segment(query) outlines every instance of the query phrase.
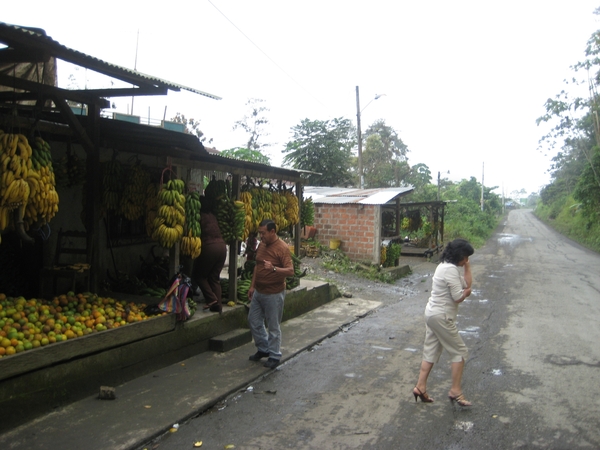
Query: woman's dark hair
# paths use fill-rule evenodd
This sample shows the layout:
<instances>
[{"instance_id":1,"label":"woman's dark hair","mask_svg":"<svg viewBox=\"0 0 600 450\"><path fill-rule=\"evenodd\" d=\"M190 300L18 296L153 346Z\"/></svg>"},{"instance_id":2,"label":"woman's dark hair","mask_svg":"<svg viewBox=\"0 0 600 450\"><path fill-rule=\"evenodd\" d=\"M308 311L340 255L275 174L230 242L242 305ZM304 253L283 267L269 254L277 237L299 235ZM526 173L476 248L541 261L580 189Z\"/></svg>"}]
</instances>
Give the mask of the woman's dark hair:
<instances>
[{"instance_id":1,"label":"woman's dark hair","mask_svg":"<svg viewBox=\"0 0 600 450\"><path fill-rule=\"evenodd\" d=\"M203 195L201 195L200 197L199 195L201 206L201 210L199 210L203 213L213 213L214 211L214 206L212 203L208 198Z\"/></svg>"},{"instance_id":2,"label":"woman's dark hair","mask_svg":"<svg viewBox=\"0 0 600 450\"><path fill-rule=\"evenodd\" d=\"M474 253L474 249L470 243L467 240L458 238L452 241L447 245L442 254L440 258L442 262L448 262L457 265L460 261L466 257L470 256Z\"/></svg>"}]
</instances>

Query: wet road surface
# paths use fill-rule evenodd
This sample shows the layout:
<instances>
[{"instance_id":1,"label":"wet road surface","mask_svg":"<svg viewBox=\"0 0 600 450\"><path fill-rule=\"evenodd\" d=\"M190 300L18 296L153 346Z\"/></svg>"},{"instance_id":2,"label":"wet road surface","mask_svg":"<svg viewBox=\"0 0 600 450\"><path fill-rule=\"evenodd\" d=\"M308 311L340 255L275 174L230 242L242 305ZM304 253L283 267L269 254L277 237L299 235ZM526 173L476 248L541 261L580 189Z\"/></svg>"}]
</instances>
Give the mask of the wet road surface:
<instances>
[{"instance_id":1,"label":"wet road surface","mask_svg":"<svg viewBox=\"0 0 600 450\"><path fill-rule=\"evenodd\" d=\"M237 449L363 449L443 448L448 449L546 449L600 448L600 256L578 246L546 227L527 210L512 211L496 233L471 259L474 278L474 293L459 308L458 326L470 352L463 378L464 393L475 405L470 408L453 407L446 398L450 383L449 365L445 352L431 374L427 391L436 401L432 404L415 403L411 392L417 377L424 334L423 313L431 283L432 270L426 265L411 277L410 295L404 295L406 280L399 281L396 297L387 298L380 309L275 370L271 374L194 419L144 448L169 449L193 448L194 442L203 441L202 449L222 449L231 444Z\"/></svg>"}]
</instances>

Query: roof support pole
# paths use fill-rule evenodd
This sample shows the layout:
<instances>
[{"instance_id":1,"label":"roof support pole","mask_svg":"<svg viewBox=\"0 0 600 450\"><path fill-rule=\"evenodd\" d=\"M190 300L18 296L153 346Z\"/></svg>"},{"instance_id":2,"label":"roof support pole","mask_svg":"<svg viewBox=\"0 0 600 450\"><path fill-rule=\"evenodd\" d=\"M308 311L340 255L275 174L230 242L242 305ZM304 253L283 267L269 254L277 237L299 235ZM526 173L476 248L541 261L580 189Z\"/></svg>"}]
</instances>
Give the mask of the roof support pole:
<instances>
[{"instance_id":1,"label":"roof support pole","mask_svg":"<svg viewBox=\"0 0 600 450\"><path fill-rule=\"evenodd\" d=\"M81 140L86 154L86 165L87 181L85 193L85 223L88 254L87 261L91 266L90 275L90 289L96 292L98 280L97 269L100 265L99 244L99 235L97 228L99 218L100 186L101 175L99 168L99 152L96 144L99 140L99 131L100 109L95 103L88 104L88 122L86 131L72 111L65 99L53 95L52 99L72 128Z\"/></svg>"}]
</instances>

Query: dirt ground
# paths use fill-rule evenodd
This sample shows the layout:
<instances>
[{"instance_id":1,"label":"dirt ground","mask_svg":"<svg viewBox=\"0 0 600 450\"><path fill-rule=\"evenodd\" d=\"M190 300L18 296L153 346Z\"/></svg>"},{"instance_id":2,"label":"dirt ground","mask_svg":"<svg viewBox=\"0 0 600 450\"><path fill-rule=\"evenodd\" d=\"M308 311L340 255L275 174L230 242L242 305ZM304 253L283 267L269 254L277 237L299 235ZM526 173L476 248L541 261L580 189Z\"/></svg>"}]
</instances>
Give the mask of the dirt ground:
<instances>
[{"instance_id":1,"label":"dirt ground","mask_svg":"<svg viewBox=\"0 0 600 450\"><path fill-rule=\"evenodd\" d=\"M402 297L414 295L417 291L415 286L425 282L433 273L437 264L422 257L400 257L400 265L409 265L412 274L397 280L393 283L387 283L366 279L354 273L341 274L323 267L323 257L312 257L304 256L302 260L302 268L308 268L307 275L308 279L327 281L336 286L341 293L364 299L381 301L387 303L398 300L398 296Z\"/></svg>"}]
</instances>

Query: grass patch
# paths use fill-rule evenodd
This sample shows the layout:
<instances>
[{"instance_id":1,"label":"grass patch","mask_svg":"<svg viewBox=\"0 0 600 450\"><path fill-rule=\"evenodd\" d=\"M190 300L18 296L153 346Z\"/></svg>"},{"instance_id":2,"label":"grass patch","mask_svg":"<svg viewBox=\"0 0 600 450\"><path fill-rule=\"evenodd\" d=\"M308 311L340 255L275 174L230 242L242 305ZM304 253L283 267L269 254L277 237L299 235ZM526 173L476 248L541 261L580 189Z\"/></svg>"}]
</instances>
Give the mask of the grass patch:
<instances>
[{"instance_id":1,"label":"grass patch","mask_svg":"<svg viewBox=\"0 0 600 450\"><path fill-rule=\"evenodd\" d=\"M322 264L325 269L330 270L336 273L345 274L351 274L370 280L374 280L390 284L392 284L397 280L387 271L382 271L381 266L368 263L363 263L351 261L342 250L337 249L327 252L323 252L321 256L322 260Z\"/></svg>"}]
</instances>

